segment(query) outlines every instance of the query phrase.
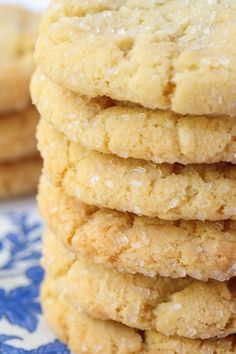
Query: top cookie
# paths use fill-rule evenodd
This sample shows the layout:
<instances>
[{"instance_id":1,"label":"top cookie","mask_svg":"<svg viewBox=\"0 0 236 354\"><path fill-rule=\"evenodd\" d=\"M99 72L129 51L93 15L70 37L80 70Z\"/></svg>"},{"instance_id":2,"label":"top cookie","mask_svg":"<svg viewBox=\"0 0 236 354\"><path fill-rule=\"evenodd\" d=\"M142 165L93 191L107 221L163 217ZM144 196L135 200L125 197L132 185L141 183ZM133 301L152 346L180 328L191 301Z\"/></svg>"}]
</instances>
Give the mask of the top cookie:
<instances>
[{"instance_id":1,"label":"top cookie","mask_svg":"<svg viewBox=\"0 0 236 354\"><path fill-rule=\"evenodd\" d=\"M168 109L181 114L223 114L232 116L236 115L236 49L235 45L236 25L236 3L232 0L219 1L169 0L165 1L155 0L92 0L88 1L68 0L53 0L43 19L36 51L36 58L43 72L56 82L73 91L92 97L105 95L117 100L124 100L136 103L151 109Z\"/></svg>"},{"instance_id":2,"label":"top cookie","mask_svg":"<svg viewBox=\"0 0 236 354\"><path fill-rule=\"evenodd\" d=\"M30 79L34 66L33 54L35 39L36 41L38 22L38 16L30 13L27 11L14 6L0 6L0 84L1 88L0 93L0 114L5 112L22 110L29 104L30 100L29 85Z\"/></svg>"}]
</instances>

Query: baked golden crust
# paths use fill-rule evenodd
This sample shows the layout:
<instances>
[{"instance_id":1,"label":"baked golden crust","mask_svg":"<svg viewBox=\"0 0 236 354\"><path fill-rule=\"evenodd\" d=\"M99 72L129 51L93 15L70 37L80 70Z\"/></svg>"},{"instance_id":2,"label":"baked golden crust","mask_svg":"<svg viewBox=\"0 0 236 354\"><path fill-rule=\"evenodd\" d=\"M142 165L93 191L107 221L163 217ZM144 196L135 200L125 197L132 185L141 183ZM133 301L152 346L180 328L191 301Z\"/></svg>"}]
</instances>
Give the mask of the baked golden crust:
<instances>
[{"instance_id":1,"label":"baked golden crust","mask_svg":"<svg viewBox=\"0 0 236 354\"><path fill-rule=\"evenodd\" d=\"M114 99L133 102L149 108L171 110L181 114L223 114L236 116L236 54L235 43L236 26L235 22L236 10L234 1L212 2L202 0L187 2L185 6L180 0L158 1L122 0L96 0L79 2L75 0L54 0L44 16L36 49L36 59L42 70L46 74L54 81L71 90L90 97L104 95Z\"/></svg>"}]
</instances>

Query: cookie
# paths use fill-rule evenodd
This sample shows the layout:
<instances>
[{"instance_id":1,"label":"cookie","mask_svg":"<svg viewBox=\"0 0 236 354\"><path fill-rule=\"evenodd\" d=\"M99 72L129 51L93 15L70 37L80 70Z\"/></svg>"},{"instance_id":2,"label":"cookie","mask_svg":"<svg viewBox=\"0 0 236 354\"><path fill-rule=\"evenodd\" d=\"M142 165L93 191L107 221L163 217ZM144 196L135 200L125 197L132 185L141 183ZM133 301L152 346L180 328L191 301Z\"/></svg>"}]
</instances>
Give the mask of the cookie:
<instances>
[{"instance_id":1,"label":"cookie","mask_svg":"<svg viewBox=\"0 0 236 354\"><path fill-rule=\"evenodd\" d=\"M140 335L135 330L114 322L109 322L94 320L81 312L73 309L69 302L65 300L63 296L57 292L57 282L48 276L47 276L42 287L41 296L44 313L49 324L59 337L63 341L69 344L70 349L75 353L104 353L105 349L107 354L122 354L135 353L142 349L142 340Z\"/></svg>"},{"instance_id":2,"label":"cookie","mask_svg":"<svg viewBox=\"0 0 236 354\"><path fill-rule=\"evenodd\" d=\"M236 167L230 164L196 165L185 166L177 164L155 164L145 161L133 159L124 159L111 155L90 151L77 144L70 141L43 119L38 129L39 148L44 158L45 171L57 184L61 185L69 195L78 197L87 204L130 212L141 215L171 220L185 219L208 220L215 220L236 219Z\"/></svg>"},{"instance_id":3,"label":"cookie","mask_svg":"<svg viewBox=\"0 0 236 354\"><path fill-rule=\"evenodd\" d=\"M21 196L30 194L36 192L38 181L40 175L42 164L41 160L38 156L34 156L23 160L19 160L9 163L4 163L0 164L0 200Z\"/></svg>"},{"instance_id":4,"label":"cookie","mask_svg":"<svg viewBox=\"0 0 236 354\"><path fill-rule=\"evenodd\" d=\"M44 75L37 71L32 81L31 88L34 100L42 115L46 119L67 136L69 140L80 144L86 148L104 153L113 154L123 157L130 157L139 159L150 160L156 163L173 163L177 162L182 164L201 163L214 163L223 161L236 163L236 120L222 116L215 119L205 116L194 117L177 115L169 111L154 111L135 105L129 105L124 102L117 102L105 97L98 97L90 99L68 91L48 80Z\"/></svg>"},{"instance_id":5,"label":"cookie","mask_svg":"<svg viewBox=\"0 0 236 354\"><path fill-rule=\"evenodd\" d=\"M220 281L225 281L236 275L236 225L234 221L212 222L190 221L165 221L137 216L133 214L123 213L106 209L101 209L85 204L74 198L67 196L61 188L53 186L46 177L42 176L39 190L38 201L41 213L47 224L63 244L78 255L89 259L96 263L100 263L109 268L114 268L121 272L140 273L149 276L161 275L176 278L188 276L205 281L210 278Z\"/></svg>"},{"instance_id":6,"label":"cookie","mask_svg":"<svg viewBox=\"0 0 236 354\"><path fill-rule=\"evenodd\" d=\"M204 354L208 353L221 354L226 354L234 353L236 349L235 336L230 336L227 338L219 340L193 340L184 338L176 337L166 337L157 332L153 331L146 331L145 333L146 347L148 348L147 352L150 354L190 354Z\"/></svg>"},{"instance_id":7,"label":"cookie","mask_svg":"<svg viewBox=\"0 0 236 354\"><path fill-rule=\"evenodd\" d=\"M103 320L113 320L141 330L147 330L154 329L167 336L175 335L192 338L199 338L203 339L226 336L236 332L236 315L235 278L228 282L209 281L205 283L189 278L175 279L164 277L146 277L140 274L120 273L111 269L106 269L101 265L96 264L85 258L78 258L59 243L53 233L47 232L44 237L44 259L43 263L46 270L52 277L59 278L58 291L66 296L76 309L80 309L92 317Z\"/></svg>"},{"instance_id":8,"label":"cookie","mask_svg":"<svg viewBox=\"0 0 236 354\"><path fill-rule=\"evenodd\" d=\"M6 115L0 116L0 132L1 136L0 141L0 163L4 162L16 160L25 158L31 156L36 153L36 143L35 134L39 116L35 108L31 106L24 111L15 113L11 113Z\"/></svg>"},{"instance_id":9,"label":"cookie","mask_svg":"<svg viewBox=\"0 0 236 354\"><path fill-rule=\"evenodd\" d=\"M184 3L178 0L167 1L115 0L78 2L74 0L54 0L44 16L41 26L40 35L36 48L36 59L42 70L46 74L54 81L70 90L91 97L105 95L117 100L133 102L152 109L170 110L182 114L224 114L232 116L236 115L236 92L235 88L236 74L236 50L234 44L236 29L235 19L236 9L232 0L221 2L198 0Z\"/></svg>"},{"instance_id":10,"label":"cookie","mask_svg":"<svg viewBox=\"0 0 236 354\"><path fill-rule=\"evenodd\" d=\"M103 354L134 354L132 353L143 354L186 354L190 353L195 354L204 354L208 353L221 354L233 354L236 350L236 344L234 335L226 338L218 340L204 340L188 339L181 337L166 337L159 333L154 331L145 331L145 333L141 333L123 325L110 321L102 321L93 319L82 312L78 310L73 309L63 295L57 292L57 281L51 277L47 276L43 284L41 295L44 313L49 324L62 341L68 344L71 351L75 354L79 354L83 353L92 354L98 353Z\"/></svg>"},{"instance_id":11,"label":"cookie","mask_svg":"<svg viewBox=\"0 0 236 354\"><path fill-rule=\"evenodd\" d=\"M1 88L0 95L0 113L23 110L30 102L30 97L29 86L30 80L34 67L34 63L33 56L34 46L37 34L39 19L38 15L33 14L19 7L14 6L0 5L0 31L1 35L0 40L0 46L1 50L0 59L0 84Z\"/></svg>"}]
</instances>

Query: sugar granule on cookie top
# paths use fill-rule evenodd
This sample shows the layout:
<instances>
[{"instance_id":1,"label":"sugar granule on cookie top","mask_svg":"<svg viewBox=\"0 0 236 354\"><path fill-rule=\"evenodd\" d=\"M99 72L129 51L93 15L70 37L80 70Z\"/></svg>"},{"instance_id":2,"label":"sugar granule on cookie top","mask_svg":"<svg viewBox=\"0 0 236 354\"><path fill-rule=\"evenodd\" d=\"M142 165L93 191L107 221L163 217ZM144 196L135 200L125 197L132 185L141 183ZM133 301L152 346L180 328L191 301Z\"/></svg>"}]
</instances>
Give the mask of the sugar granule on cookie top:
<instances>
[{"instance_id":1,"label":"sugar granule on cookie top","mask_svg":"<svg viewBox=\"0 0 236 354\"><path fill-rule=\"evenodd\" d=\"M21 110L29 104L30 100L29 85L30 79L34 66L33 53L38 29L39 17L36 15L16 6L1 5L0 8L0 45L1 49L0 58L0 83L1 87L0 96L0 112L17 111Z\"/></svg>"},{"instance_id":2,"label":"sugar granule on cookie top","mask_svg":"<svg viewBox=\"0 0 236 354\"><path fill-rule=\"evenodd\" d=\"M114 99L130 101L152 109L168 109L181 114L223 114L231 116L236 115L236 49L234 43L236 32L236 3L232 0L219 1L191 0L144 1L138 0L109 0L103 1L53 0L43 18L36 50L36 58L41 70L57 83L73 91L92 97L104 94Z\"/></svg>"}]
</instances>

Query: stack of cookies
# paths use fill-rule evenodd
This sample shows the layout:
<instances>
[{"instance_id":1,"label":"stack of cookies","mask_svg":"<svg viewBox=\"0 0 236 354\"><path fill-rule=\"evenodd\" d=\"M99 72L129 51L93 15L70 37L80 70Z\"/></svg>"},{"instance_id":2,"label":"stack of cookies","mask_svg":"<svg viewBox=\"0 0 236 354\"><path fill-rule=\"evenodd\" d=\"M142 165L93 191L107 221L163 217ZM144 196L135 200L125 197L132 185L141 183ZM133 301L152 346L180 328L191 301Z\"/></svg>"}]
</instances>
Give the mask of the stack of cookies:
<instances>
[{"instance_id":1,"label":"stack of cookies","mask_svg":"<svg viewBox=\"0 0 236 354\"><path fill-rule=\"evenodd\" d=\"M44 262L46 276L42 290L42 302L48 322L60 338L69 345L73 353L127 354L132 353L215 353L236 353L236 275L236 170L234 164L236 159L236 52L234 41L236 30L236 7L234 1L136 0L53 0L43 18L35 55L38 65L32 81L32 95L42 117L38 129L39 148L44 159L44 170L40 185L39 204L48 228L44 235Z\"/></svg>"},{"instance_id":2,"label":"stack of cookies","mask_svg":"<svg viewBox=\"0 0 236 354\"><path fill-rule=\"evenodd\" d=\"M36 189L40 173L41 161L37 153L35 135L36 127L38 120L38 113L31 103L29 88L30 79L34 66L33 56L34 44L37 36L38 16L32 14L18 7L6 6L0 6L0 83L1 87L0 94L0 193L0 199L4 199L34 192Z\"/></svg>"}]
</instances>

